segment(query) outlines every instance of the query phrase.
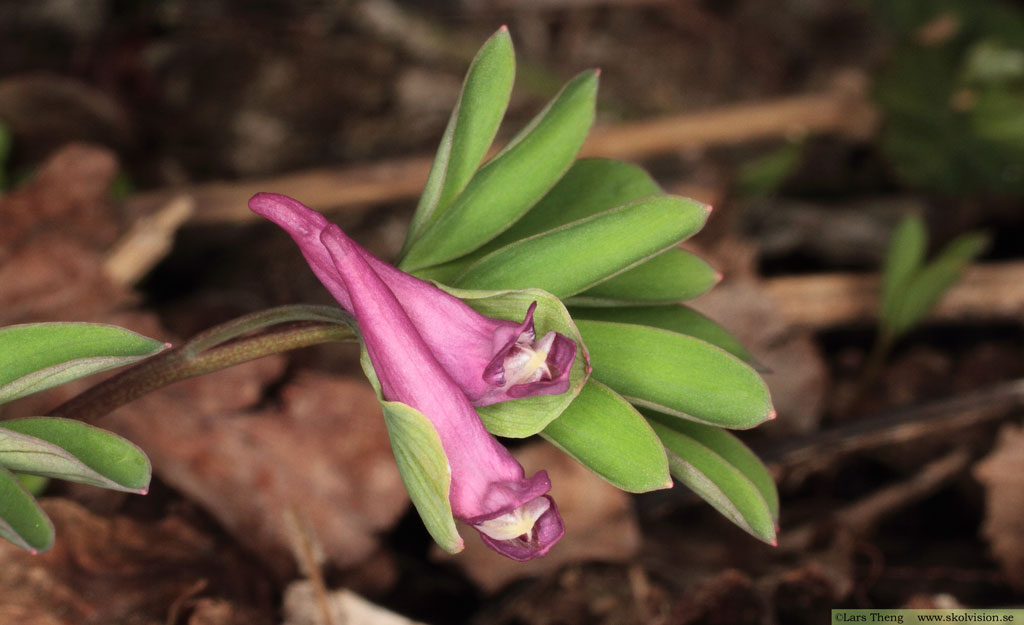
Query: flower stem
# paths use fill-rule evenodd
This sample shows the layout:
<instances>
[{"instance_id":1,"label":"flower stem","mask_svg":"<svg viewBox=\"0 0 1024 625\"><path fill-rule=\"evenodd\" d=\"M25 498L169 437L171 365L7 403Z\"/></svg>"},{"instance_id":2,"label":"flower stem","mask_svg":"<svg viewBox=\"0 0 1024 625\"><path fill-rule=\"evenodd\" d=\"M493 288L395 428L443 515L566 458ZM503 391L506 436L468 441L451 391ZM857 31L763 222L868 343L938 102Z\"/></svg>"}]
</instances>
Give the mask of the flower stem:
<instances>
[{"instance_id":1,"label":"flower stem","mask_svg":"<svg viewBox=\"0 0 1024 625\"><path fill-rule=\"evenodd\" d=\"M206 330L182 345L156 355L90 388L52 411L50 415L93 422L104 415L150 392L175 382L222 369L264 356L322 343L355 340L357 335L351 317L339 309L317 306L285 306L247 315ZM273 325L281 325L250 336L244 335Z\"/></svg>"}]
</instances>

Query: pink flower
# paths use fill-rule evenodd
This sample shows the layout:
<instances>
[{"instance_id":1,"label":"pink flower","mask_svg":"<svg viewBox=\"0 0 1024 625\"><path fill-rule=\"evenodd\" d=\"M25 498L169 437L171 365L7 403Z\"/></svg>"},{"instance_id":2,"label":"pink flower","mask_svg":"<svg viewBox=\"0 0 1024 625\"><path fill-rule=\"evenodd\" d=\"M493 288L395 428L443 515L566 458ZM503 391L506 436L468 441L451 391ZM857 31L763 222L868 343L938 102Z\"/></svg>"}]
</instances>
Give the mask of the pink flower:
<instances>
[{"instance_id":1,"label":"pink flower","mask_svg":"<svg viewBox=\"0 0 1024 625\"><path fill-rule=\"evenodd\" d=\"M564 525L553 500L547 494L551 483L543 470L527 480L522 467L502 445L486 431L470 402L425 341L407 309L412 307L408 302L403 306L392 290L370 264L365 251L343 234L337 226L328 225L318 237L337 272L331 275L345 291L349 310L356 318L369 359L380 382L382 395L386 400L404 403L420 412L430 421L437 432L449 464L451 478L449 498L454 516L473 526L491 548L515 560L528 560L545 554L564 535Z\"/></svg>"},{"instance_id":2,"label":"pink flower","mask_svg":"<svg viewBox=\"0 0 1024 625\"><path fill-rule=\"evenodd\" d=\"M537 395L565 393L570 386L569 375L576 353L575 341L555 332L549 332L538 340L535 333L532 320L535 305L529 308L522 323L494 319L479 314L459 299L443 291L430 283L405 273L375 257L336 228L332 237L345 239L393 293L437 360L473 405L480 406ZM350 290L341 276L342 267L332 259L319 236L330 224L321 214L286 196L259 192L248 202L251 210L271 220L287 231L297 243L313 271L342 307L354 313Z\"/></svg>"}]
</instances>

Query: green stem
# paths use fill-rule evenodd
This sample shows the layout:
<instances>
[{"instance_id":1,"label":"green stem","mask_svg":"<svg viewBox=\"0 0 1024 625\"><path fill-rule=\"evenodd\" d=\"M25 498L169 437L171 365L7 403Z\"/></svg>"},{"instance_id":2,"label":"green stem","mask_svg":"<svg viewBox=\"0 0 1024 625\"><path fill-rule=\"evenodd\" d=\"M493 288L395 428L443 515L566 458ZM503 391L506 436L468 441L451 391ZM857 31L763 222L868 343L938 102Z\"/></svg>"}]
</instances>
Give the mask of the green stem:
<instances>
[{"instance_id":1,"label":"green stem","mask_svg":"<svg viewBox=\"0 0 1024 625\"><path fill-rule=\"evenodd\" d=\"M341 311L327 307L289 306L260 312L227 322L203 332L181 346L158 354L90 388L57 408L51 415L93 422L104 415L146 394L175 382L211 372L269 355L322 343L355 340L356 333L348 323L351 318ZM237 338L242 335L275 324L287 324L252 336Z\"/></svg>"},{"instance_id":2,"label":"green stem","mask_svg":"<svg viewBox=\"0 0 1024 625\"><path fill-rule=\"evenodd\" d=\"M349 314L340 309L328 306L300 305L288 305L269 309L252 313L224 323L199 333L181 347L189 356L194 356L214 346L248 333L274 325L295 321L319 321L344 324L355 328L354 320Z\"/></svg>"}]
</instances>

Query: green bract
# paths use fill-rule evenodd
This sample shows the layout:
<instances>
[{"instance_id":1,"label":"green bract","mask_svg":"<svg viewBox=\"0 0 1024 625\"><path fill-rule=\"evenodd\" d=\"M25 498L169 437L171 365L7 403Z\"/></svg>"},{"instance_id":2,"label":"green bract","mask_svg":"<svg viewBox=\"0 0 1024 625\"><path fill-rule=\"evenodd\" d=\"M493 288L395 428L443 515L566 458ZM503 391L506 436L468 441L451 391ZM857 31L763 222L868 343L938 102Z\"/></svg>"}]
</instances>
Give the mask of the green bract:
<instances>
[{"instance_id":1,"label":"green bract","mask_svg":"<svg viewBox=\"0 0 1024 625\"><path fill-rule=\"evenodd\" d=\"M463 549L464 544L456 528L448 496L451 479L451 474L439 436L428 419L424 415L407 405L397 402L382 401L381 405L394 454L404 486L432 538L448 553L457 553Z\"/></svg>"}]
</instances>

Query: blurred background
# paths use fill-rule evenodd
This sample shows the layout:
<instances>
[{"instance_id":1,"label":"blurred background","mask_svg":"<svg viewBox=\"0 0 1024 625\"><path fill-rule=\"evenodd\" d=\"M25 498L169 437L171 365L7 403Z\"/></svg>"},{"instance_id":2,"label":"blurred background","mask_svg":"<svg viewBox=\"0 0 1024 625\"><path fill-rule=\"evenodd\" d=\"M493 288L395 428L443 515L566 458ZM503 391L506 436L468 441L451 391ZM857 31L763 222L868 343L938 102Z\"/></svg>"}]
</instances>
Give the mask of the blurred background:
<instances>
[{"instance_id":1,"label":"blurred background","mask_svg":"<svg viewBox=\"0 0 1024 625\"><path fill-rule=\"evenodd\" d=\"M437 552L405 499L375 402L350 345L321 346L263 360L170 387L111 414L101 424L137 442L153 459L156 481L146 498L57 483L45 507L58 528L55 551L37 558L0 543L0 623L317 624L332 603L335 623L392 623L363 600L427 623L821 623L833 607L998 607L1024 604L1024 429L1024 210L1024 4L1009 0L438 0L237 1L7 0L0 13L0 325L60 319L113 323L175 341L233 317L281 303L331 303L288 237L249 213L245 201L256 191L287 193L324 212L383 259L395 256L468 65L480 44L505 23L517 48L517 83L499 142L510 137L579 70L601 67L597 124L582 152L642 164L666 190L715 205L708 227L685 245L707 257L725 279L693 305L731 330L766 368L779 419L743 436L774 470L783 500L779 547L759 544L681 488L629 497L600 481L546 444L528 440L515 448L527 471L548 468L570 533L548 558L525 565L502 560L467 535L467 552L451 559ZM906 214L923 218L934 251L964 232L986 232L990 245L926 320L905 334L878 363L870 359L878 328L879 278L893 230ZM78 383L7 406L1 417L42 414L84 387Z\"/></svg>"}]
</instances>

